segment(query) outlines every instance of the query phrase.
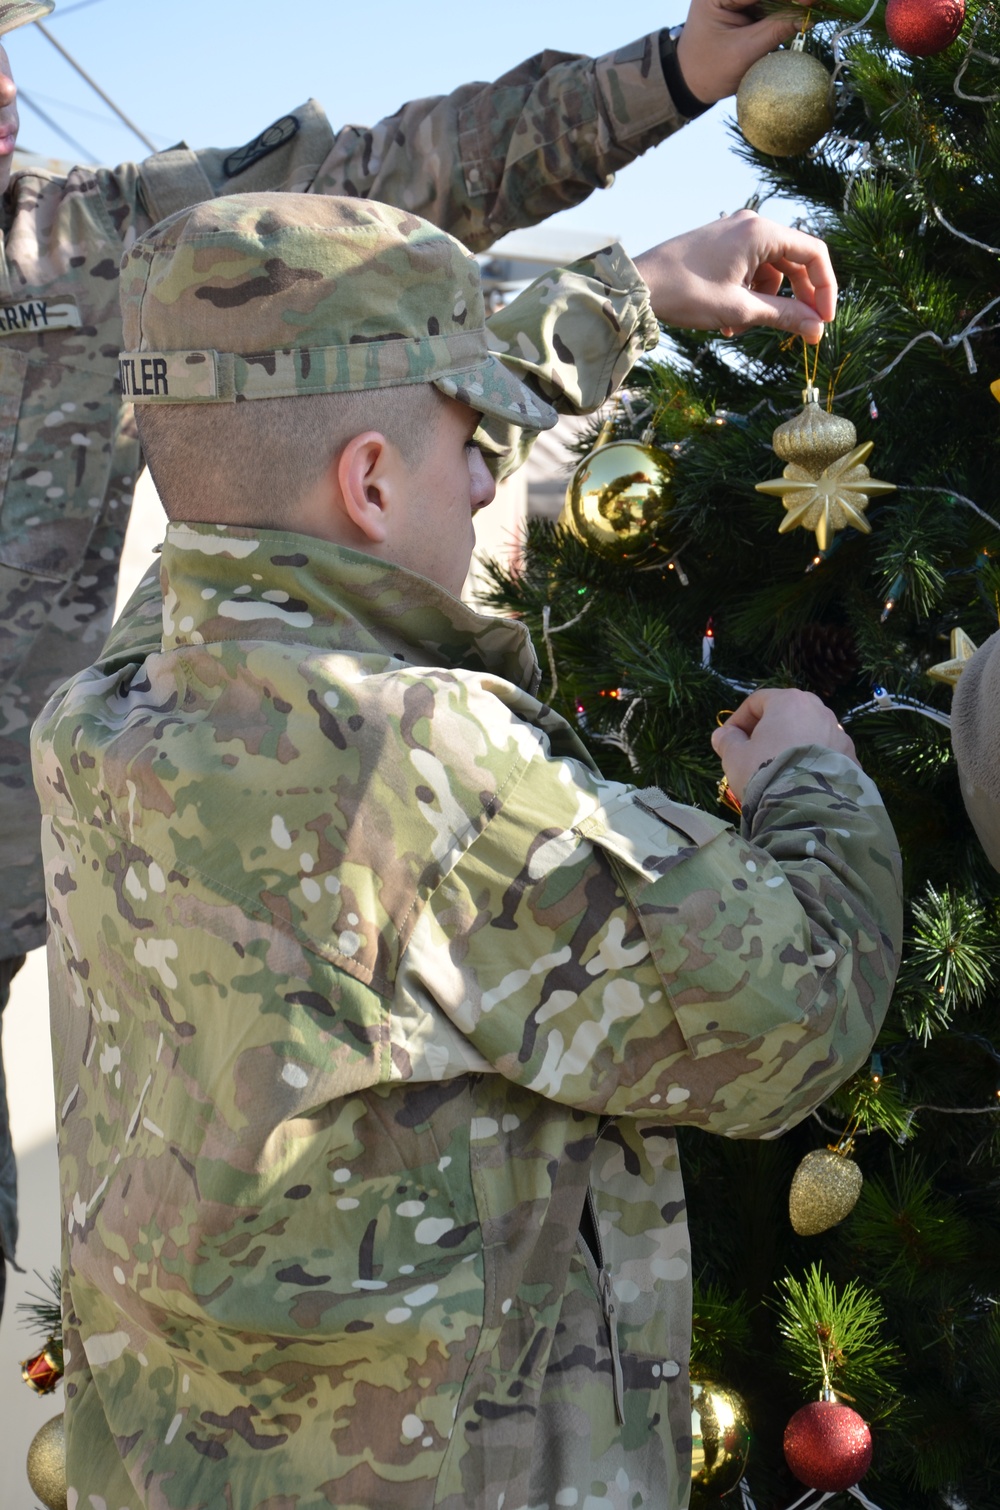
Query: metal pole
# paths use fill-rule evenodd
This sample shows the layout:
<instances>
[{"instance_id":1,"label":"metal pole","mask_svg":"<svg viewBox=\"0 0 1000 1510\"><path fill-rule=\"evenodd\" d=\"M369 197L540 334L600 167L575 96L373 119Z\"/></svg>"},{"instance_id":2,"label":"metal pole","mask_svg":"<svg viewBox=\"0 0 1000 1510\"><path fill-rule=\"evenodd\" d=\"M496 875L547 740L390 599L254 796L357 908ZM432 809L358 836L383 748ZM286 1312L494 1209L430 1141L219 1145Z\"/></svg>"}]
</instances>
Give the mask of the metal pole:
<instances>
[{"instance_id":1,"label":"metal pole","mask_svg":"<svg viewBox=\"0 0 1000 1510\"><path fill-rule=\"evenodd\" d=\"M86 72L41 21L35 21L35 25L46 38L108 106L153 154L158 150L156 146L124 113Z\"/></svg>"}]
</instances>

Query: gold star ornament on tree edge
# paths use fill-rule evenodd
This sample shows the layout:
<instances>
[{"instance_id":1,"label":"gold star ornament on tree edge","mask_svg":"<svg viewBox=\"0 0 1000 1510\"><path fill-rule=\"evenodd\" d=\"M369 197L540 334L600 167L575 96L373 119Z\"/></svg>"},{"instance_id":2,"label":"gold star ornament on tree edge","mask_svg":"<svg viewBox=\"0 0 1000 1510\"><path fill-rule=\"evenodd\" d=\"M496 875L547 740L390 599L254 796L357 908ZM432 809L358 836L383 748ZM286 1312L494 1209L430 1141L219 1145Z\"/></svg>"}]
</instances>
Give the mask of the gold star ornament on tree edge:
<instances>
[{"instance_id":1,"label":"gold star ornament on tree edge","mask_svg":"<svg viewBox=\"0 0 1000 1510\"><path fill-rule=\"evenodd\" d=\"M834 533L850 525L863 533L871 533L871 527L864 515L871 497L895 491L895 484L873 479L864 463L874 447L869 440L828 465L817 475L798 463L788 463L781 478L756 484L756 491L780 497L787 513L778 528L782 534L797 526L814 530L820 552L828 549Z\"/></svg>"},{"instance_id":2,"label":"gold star ornament on tree edge","mask_svg":"<svg viewBox=\"0 0 1000 1510\"><path fill-rule=\"evenodd\" d=\"M965 665L978 648L962 628L955 628L951 631L950 646L951 654L949 659L928 668L926 675L932 679L949 684L954 689L964 669Z\"/></svg>"}]
</instances>

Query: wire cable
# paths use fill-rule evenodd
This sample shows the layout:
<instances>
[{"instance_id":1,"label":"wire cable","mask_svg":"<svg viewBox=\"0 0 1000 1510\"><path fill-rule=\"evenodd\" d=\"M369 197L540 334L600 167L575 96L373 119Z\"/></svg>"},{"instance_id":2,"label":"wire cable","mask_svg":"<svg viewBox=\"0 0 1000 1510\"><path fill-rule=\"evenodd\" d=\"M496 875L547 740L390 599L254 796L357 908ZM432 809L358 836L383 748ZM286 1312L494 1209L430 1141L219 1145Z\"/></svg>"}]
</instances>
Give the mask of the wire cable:
<instances>
[{"instance_id":1,"label":"wire cable","mask_svg":"<svg viewBox=\"0 0 1000 1510\"><path fill-rule=\"evenodd\" d=\"M41 21L35 21L36 27L86 82L144 145L153 153L158 150L156 146L129 118L100 87L47 28Z\"/></svg>"},{"instance_id":2,"label":"wire cable","mask_svg":"<svg viewBox=\"0 0 1000 1510\"><path fill-rule=\"evenodd\" d=\"M52 130L73 148L74 152L81 154L84 161L89 164L93 164L98 160L96 156L62 129L44 110L39 107L23 89L18 88L18 98Z\"/></svg>"}]
</instances>

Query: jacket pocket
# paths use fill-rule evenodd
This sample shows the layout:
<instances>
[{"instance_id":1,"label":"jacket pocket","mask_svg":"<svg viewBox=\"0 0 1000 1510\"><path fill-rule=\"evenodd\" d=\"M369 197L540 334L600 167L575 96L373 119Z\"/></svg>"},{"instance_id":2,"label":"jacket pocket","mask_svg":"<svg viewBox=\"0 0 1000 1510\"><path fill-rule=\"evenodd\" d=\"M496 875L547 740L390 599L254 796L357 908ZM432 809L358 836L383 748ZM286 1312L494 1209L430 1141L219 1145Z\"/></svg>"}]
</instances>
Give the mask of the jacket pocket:
<instances>
[{"instance_id":1,"label":"jacket pocket","mask_svg":"<svg viewBox=\"0 0 1000 1510\"><path fill-rule=\"evenodd\" d=\"M71 579L79 569L107 492L116 438L123 410L117 387L117 365L105 358L83 370L47 352L38 355L6 346L0 349L0 420L7 450L0 458L0 564L61 582Z\"/></svg>"},{"instance_id":2,"label":"jacket pocket","mask_svg":"<svg viewBox=\"0 0 1000 1510\"><path fill-rule=\"evenodd\" d=\"M574 830L620 862L615 869L630 901L636 906L641 888L636 881L653 882L731 827L728 822L671 800L659 788L624 791L576 825Z\"/></svg>"},{"instance_id":3,"label":"jacket pocket","mask_svg":"<svg viewBox=\"0 0 1000 1510\"><path fill-rule=\"evenodd\" d=\"M29 361L27 353L18 349L0 345L0 498L5 497L10 472L15 436Z\"/></svg>"}]
</instances>

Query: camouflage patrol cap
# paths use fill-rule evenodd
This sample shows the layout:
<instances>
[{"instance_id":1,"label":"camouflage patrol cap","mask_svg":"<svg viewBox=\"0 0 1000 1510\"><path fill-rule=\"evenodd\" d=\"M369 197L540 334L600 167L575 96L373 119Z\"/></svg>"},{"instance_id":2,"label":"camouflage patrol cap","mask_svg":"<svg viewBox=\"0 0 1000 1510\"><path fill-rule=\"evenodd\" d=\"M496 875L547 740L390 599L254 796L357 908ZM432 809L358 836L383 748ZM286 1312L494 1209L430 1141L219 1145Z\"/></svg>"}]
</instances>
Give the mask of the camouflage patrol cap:
<instances>
[{"instance_id":1,"label":"camouflage patrol cap","mask_svg":"<svg viewBox=\"0 0 1000 1510\"><path fill-rule=\"evenodd\" d=\"M0 36L22 25L39 20L51 13L55 7L55 0L11 0L11 3L0 3Z\"/></svg>"},{"instance_id":2,"label":"camouflage patrol cap","mask_svg":"<svg viewBox=\"0 0 1000 1510\"><path fill-rule=\"evenodd\" d=\"M125 349L119 358L123 396L138 403L206 403L352 391L428 383L480 412L538 431L555 424L556 413L512 375L488 350L478 264L456 239L413 214L370 200L307 194L261 193L226 196L190 207L159 223L135 242L122 261L121 295Z\"/></svg>"}]
</instances>

